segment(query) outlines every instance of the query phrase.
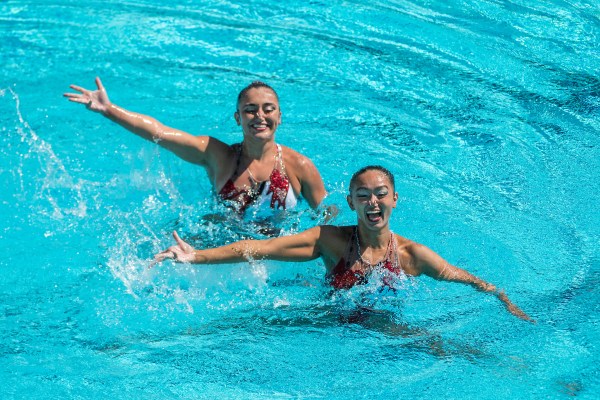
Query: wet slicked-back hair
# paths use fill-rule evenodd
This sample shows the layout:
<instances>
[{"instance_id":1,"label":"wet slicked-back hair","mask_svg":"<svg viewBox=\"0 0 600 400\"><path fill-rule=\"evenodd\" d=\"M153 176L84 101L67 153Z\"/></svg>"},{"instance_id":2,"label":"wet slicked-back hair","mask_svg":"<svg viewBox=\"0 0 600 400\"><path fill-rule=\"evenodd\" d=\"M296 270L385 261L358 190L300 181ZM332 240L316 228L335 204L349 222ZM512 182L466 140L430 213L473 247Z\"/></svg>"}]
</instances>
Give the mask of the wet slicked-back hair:
<instances>
[{"instance_id":1,"label":"wet slicked-back hair","mask_svg":"<svg viewBox=\"0 0 600 400\"><path fill-rule=\"evenodd\" d=\"M352 192L352 188L356 182L359 176L368 171L374 170L383 173L389 180L392 186L392 190L395 190L395 179L393 174L386 168L382 166L378 165L370 165L362 168L357 171L352 175L349 186L349 191Z\"/></svg>"},{"instance_id":2,"label":"wet slicked-back hair","mask_svg":"<svg viewBox=\"0 0 600 400\"><path fill-rule=\"evenodd\" d=\"M253 82L249 84L249 85L242 89L238 95L236 107L236 110L239 105L241 101L245 96L249 90L257 88L265 88L271 90L274 94L278 102L279 102L279 98L275 90L269 85L261 81L253 81Z\"/></svg>"}]
</instances>

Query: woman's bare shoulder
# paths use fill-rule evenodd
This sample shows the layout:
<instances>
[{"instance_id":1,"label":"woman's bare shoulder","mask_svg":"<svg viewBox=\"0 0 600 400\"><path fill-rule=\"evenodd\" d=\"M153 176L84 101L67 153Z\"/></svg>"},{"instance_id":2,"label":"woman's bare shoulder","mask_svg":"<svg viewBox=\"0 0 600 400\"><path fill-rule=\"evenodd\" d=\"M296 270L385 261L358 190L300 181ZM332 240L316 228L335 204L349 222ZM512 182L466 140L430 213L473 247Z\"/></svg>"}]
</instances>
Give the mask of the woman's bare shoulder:
<instances>
[{"instance_id":1,"label":"woman's bare shoulder","mask_svg":"<svg viewBox=\"0 0 600 400\"><path fill-rule=\"evenodd\" d=\"M351 236L354 228L354 226L343 226L321 225L319 235L319 241L326 244L330 247L337 247L341 245L345 245Z\"/></svg>"},{"instance_id":2,"label":"woman's bare shoulder","mask_svg":"<svg viewBox=\"0 0 600 400\"><path fill-rule=\"evenodd\" d=\"M407 251L412 251L415 247L416 246L420 246L420 244L412 240L402 236L394 233L394 238L395 236L396 243L399 249L403 249Z\"/></svg>"},{"instance_id":3,"label":"woman's bare shoulder","mask_svg":"<svg viewBox=\"0 0 600 400\"><path fill-rule=\"evenodd\" d=\"M340 226L322 225L320 228L320 233L318 242L320 250L328 268L333 266L343 255L348 243L351 238L354 227L352 226Z\"/></svg>"},{"instance_id":4,"label":"woman's bare shoulder","mask_svg":"<svg viewBox=\"0 0 600 400\"><path fill-rule=\"evenodd\" d=\"M311 170L315 168L313 163L310 158L305 155L298 152L286 146L281 145L284 164L285 164L287 169L292 169L298 171Z\"/></svg>"},{"instance_id":5,"label":"woman's bare shoulder","mask_svg":"<svg viewBox=\"0 0 600 400\"><path fill-rule=\"evenodd\" d=\"M346 236L351 234L355 228L355 226L354 225L346 226L324 225L320 225L321 233L324 234L336 236Z\"/></svg>"}]
</instances>

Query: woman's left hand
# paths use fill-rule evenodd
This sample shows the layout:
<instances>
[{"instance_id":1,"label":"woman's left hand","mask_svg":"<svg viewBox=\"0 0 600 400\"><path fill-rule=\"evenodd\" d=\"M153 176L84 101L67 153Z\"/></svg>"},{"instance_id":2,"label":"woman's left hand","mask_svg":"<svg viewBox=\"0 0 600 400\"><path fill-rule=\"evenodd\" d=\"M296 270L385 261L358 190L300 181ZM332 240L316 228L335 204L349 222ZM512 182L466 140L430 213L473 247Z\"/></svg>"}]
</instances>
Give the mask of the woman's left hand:
<instances>
[{"instance_id":1,"label":"woman's left hand","mask_svg":"<svg viewBox=\"0 0 600 400\"><path fill-rule=\"evenodd\" d=\"M530 322L535 323L537 322L528 315L517 306L511 302L507 295L502 290L496 292L496 295L500 301L502 301L509 312L517 317L521 319Z\"/></svg>"}]
</instances>

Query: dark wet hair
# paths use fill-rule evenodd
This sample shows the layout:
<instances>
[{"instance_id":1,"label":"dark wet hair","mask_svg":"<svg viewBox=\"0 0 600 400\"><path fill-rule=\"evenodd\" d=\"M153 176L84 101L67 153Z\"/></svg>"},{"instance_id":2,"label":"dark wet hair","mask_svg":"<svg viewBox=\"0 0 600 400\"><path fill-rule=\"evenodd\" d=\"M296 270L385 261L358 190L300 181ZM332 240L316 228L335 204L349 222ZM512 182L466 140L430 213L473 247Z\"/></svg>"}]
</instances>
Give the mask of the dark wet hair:
<instances>
[{"instance_id":1,"label":"dark wet hair","mask_svg":"<svg viewBox=\"0 0 600 400\"><path fill-rule=\"evenodd\" d=\"M245 96L249 90L257 88L265 88L271 90L274 94L278 102L279 102L279 98L275 90L269 85L261 81L253 81L253 82L249 84L249 85L242 89L238 95L236 107L236 110L239 105L241 101Z\"/></svg>"},{"instance_id":2,"label":"dark wet hair","mask_svg":"<svg viewBox=\"0 0 600 400\"><path fill-rule=\"evenodd\" d=\"M352 175L349 186L349 190L351 193L352 188L359 176L368 171L374 170L383 173L389 180L392 185L392 190L396 189L395 188L395 179L392 173L386 168L382 166L378 165L370 165L362 168L357 171Z\"/></svg>"}]
</instances>

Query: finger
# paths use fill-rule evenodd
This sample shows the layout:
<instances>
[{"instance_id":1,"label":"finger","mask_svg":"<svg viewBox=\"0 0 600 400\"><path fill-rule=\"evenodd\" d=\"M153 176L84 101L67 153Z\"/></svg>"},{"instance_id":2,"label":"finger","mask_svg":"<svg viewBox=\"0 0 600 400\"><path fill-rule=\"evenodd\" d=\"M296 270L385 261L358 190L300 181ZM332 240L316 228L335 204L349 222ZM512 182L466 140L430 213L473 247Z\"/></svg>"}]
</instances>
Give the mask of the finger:
<instances>
[{"instance_id":1,"label":"finger","mask_svg":"<svg viewBox=\"0 0 600 400\"><path fill-rule=\"evenodd\" d=\"M160 262L164 261L166 259L173 259L175 254L172 250L168 249L164 251L155 255L154 258L156 260Z\"/></svg>"},{"instance_id":2,"label":"finger","mask_svg":"<svg viewBox=\"0 0 600 400\"><path fill-rule=\"evenodd\" d=\"M176 231L173 231L173 236L175 240L180 247L185 248L185 244L186 245L188 244L180 238Z\"/></svg>"},{"instance_id":3,"label":"finger","mask_svg":"<svg viewBox=\"0 0 600 400\"><path fill-rule=\"evenodd\" d=\"M103 91L105 90L101 81L99 77L96 77L95 81L96 85L99 90Z\"/></svg>"},{"instance_id":4,"label":"finger","mask_svg":"<svg viewBox=\"0 0 600 400\"><path fill-rule=\"evenodd\" d=\"M183 251L183 252L188 253L194 251L194 248L189 244L179 237L176 231L174 231L173 234L173 236L176 241L178 245Z\"/></svg>"},{"instance_id":5,"label":"finger","mask_svg":"<svg viewBox=\"0 0 600 400\"><path fill-rule=\"evenodd\" d=\"M87 96L77 93L64 93L63 96L65 97L74 98L78 98L85 97Z\"/></svg>"},{"instance_id":6,"label":"finger","mask_svg":"<svg viewBox=\"0 0 600 400\"><path fill-rule=\"evenodd\" d=\"M80 97L70 97L69 100L70 101L83 104L89 104L90 102L90 100L86 98Z\"/></svg>"},{"instance_id":7,"label":"finger","mask_svg":"<svg viewBox=\"0 0 600 400\"><path fill-rule=\"evenodd\" d=\"M181 239L177 233L177 231L173 231L172 234L172 235L176 242L180 242L181 240Z\"/></svg>"},{"instance_id":8,"label":"finger","mask_svg":"<svg viewBox=\"0 0 600 400\"><path fill-rule=\"evenodd\" d=\"M171 258L167 255L161 254L157 254L156 256L155 254L153 261L150 263L149 268L151 268L157 264L159 264L166 260L166 259Z\"/></svg>"},{"instance_id":9,"label":"finger","mask_svg":"<svg viewBox=\"0 0 600 400\"><path fill-rule=\"evenodd\" d=\"M70 85L70 89L71 88L78 91L83 93L88 92L88 90L79 86L75 85Z\"/></svg>"}]
</instances>

